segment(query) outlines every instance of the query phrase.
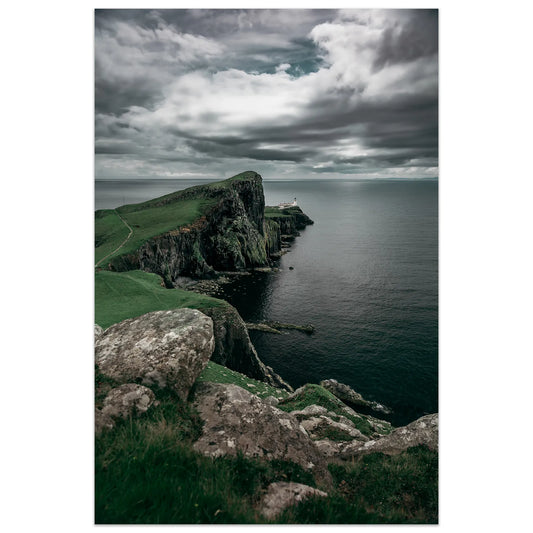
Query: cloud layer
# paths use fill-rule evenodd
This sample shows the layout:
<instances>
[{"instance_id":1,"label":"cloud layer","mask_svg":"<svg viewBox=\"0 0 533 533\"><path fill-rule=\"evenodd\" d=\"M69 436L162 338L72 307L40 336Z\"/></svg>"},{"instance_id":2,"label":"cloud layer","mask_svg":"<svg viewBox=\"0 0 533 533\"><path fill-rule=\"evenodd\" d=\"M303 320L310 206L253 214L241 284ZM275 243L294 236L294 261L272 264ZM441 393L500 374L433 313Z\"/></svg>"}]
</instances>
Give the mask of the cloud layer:
<instances>
[{"instance_id":1,"label":"cloud layer","mask_svg":"<svg viewBox=\"0 0 533 533\"><path fill-rule=\"evenodd\" d=\"M436 10L183 10L143 11L97 10L95 20L95 166L97 178L168 176L193 176L220 177L253 168L269 178L388 177L426 177L438 175L438 19Z\"/></svg>"}]
</instances>

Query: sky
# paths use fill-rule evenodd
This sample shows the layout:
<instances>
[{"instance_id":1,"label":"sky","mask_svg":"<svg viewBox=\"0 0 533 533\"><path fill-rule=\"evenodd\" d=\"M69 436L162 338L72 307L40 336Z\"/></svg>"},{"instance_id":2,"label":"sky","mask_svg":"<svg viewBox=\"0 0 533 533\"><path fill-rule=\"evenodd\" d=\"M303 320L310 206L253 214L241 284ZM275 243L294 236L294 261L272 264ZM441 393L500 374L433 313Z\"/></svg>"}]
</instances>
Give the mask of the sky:
<instances>
[{"instance_id":1,"label":"sky","mask_svg":"<svg viewBox=\"0 0 533 533\"><path fill-rule=\"evenodd\" d=\"M229 10L202 9L198 10L95 10L95 179L160 178L219 179L254 169L266 179L425 178L438 176L438 10L327 10L323 9Z\"/></svg>"}]
</instances>

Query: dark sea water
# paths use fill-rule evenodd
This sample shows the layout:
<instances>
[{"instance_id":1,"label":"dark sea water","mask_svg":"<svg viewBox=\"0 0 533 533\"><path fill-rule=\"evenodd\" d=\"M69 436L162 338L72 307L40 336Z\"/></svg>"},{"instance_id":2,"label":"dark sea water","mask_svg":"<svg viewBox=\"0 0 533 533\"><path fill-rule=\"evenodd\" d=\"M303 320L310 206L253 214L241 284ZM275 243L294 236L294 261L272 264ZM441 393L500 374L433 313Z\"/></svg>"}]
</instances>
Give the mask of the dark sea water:
<instances>
[{"instance_id":1,"label":"dark sea water","mask_svg":"<svg viewBox=\"0 0 533 533\"><path fill-rule=\"evenodd\" d=\"M266 204L273 205L296 197L301 209L316 222L303 230L288 253L281 258L279 273L259 273L241 278L225 287L226 297L239 311L246 322L267 319L316 326L312 335L294 331L280 336L251 330L250 335L261 359L295 387L328 378L333 378L349 385L368 399L384 404L394 411L388 418L395 425L405 424L424 414L438 411L438 182L433 180L371 181L264 181ZM96 182L95 208L107 208L145 200L199 183L195 181L159 180L155 182Z\"/></svg>"}]
</instances>

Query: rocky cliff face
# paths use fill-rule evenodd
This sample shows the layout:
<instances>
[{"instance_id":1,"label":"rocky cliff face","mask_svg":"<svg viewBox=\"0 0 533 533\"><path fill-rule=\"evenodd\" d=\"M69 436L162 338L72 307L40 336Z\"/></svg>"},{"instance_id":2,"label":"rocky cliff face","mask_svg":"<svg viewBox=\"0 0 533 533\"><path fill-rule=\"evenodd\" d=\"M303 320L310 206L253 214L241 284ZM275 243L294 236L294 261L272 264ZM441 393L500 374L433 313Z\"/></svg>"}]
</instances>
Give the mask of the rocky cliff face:
<instances>
[{"instance_id":1,"label":"rocky cliff face","mask_svg":"<svg viewBox=\"0 0 533 533\"><path fill-rule=\"evenodd\" d=\"M192 187L170 198L162 197L160 205L198 198L215 201L204 215L190 224L149 239L133 253L110 259L110 269L118 271L139 269L161 275L169 288L181 276L204 278L214 277L217 271L237 271L250 268L271 266L271 258L279 257L283 235L298 235L298 230L313 222L298 207L285 210L279 217L265 219L265 203L261 176L254 172L248 172L245 177L203 186Z\"/></svg>"},{"instance_id":2,"label":"rocky cliff face","mask_svg":"<svg viewBox=\"0 0 533 533\"><path fill-rule=\"evenodd\" d=\"M175 282L179 276L187 276L203 278L213 277L216 271L241 270L248 268L267 266L269 262L264 233L264 197L261 175L251 172L244 179L228 180L219 184L194 187L171 199L162 199L162 206L169 202L197 198L213 200L214 204L207 210L205 214L192 223L150 239L132 254L123 255L111 260L111 269L119 271L140 269L161 275L169 287Z\"/></svg>"},{"instance_id":3,"label":"rocky cliff face","mask_svg":"<svg viewBox=\"0 0 533 533\"><path fill-rule=\"evenodd\" d=\"M251 341L245 324L235 308L228 304L222 307L201 308L202 312L213 319L214 340L215 346L211 359L217 363L256 379L285 390L292 391L292 387L281 378L272 368L265 365L260 359Z\"/></svg>"}]
</instances>

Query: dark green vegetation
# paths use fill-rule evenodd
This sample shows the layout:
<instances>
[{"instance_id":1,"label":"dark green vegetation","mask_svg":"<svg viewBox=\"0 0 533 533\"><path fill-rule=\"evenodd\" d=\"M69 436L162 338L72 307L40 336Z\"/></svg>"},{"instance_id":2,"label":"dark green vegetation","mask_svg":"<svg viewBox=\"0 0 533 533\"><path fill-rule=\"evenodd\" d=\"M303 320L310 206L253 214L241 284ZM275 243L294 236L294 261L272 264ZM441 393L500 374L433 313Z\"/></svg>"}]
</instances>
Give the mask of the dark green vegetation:
<instances>
[{"instance_id":1,"label":"dark green vegetation","mask_svg":"<svg viewBox=\"0 0 533 533\"><path fill-rule=\"evenodd\" d=\"M98 271L95 275L95 322L105 329L113 324L129 318L133 318L152 311L180 308L194 308L217 307L227 305L225 301L188 291L176 289L169 290L163 287L161 276L141 271L118 272Z\"/></svg>"},{"instance_id":2,"label":"dark green vegetation","mask_svg":"<svg viewBox=\"0 0 533 533\"><path fill-rule=\"evenodd\" d=\"M284 461L261 461L240 456L234 457L207 458L192 449L192 444L201 433L201 421L189 403L183 402L173 394L155 389L159 404L140 418L121 422L113 429L96 438L95 479L95 521L99 524L155 524L188 523L193 524L266 523L256 509L266 487L274 481L291 481L317 486L311 474L292 462ZM433 523L437 521L437 454L419 446L393 457L376 454L368 455L352 463L330 466L335 488L328 489L328 498L306 501L280 515L273 523L303 524L308 523ZM101 398L105 389L113 385L96 372L96 397ZM222 369L214 369L219 376Z\"/></svg>"},{"instance_id":3,"label":"dark green vegetation","mask_svg":"<svg viewBox=\"0 0 533 533\"><path fill-rule=\"evenodd\" d=\"M365 415L358 415L361 417L356 417L350 414L345 411L345 404L324 388L319 385L313 384L306 384L300 394L294 399L289 398L280 402L278 408L288 412L298 410L302 410L311 405L319 405L340 416L344 416L353 422L358 430L366 436L371 436L374 432L370 423ZM330 436L324 435L324 437L332 438L332 440L342 440L342 435L332 435ZM392 428L387 422L382 423L390 432Z\"/></svg>"}]
</instances>

